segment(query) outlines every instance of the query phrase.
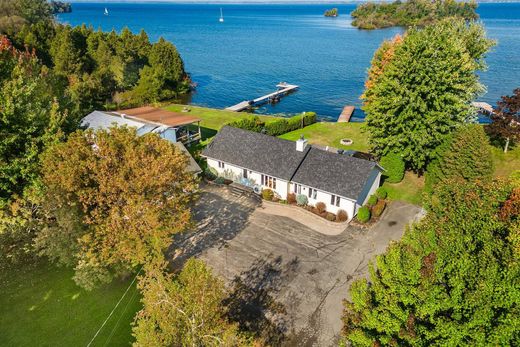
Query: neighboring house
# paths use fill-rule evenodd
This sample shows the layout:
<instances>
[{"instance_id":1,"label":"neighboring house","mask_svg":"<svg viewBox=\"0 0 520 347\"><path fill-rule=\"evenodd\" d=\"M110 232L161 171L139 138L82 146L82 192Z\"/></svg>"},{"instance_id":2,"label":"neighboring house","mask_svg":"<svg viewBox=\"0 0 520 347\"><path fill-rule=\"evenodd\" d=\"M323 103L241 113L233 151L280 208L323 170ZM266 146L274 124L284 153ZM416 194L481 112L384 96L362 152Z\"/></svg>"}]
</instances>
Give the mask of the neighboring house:
<instances>
[{"instance_id":1,"label":"neighboring house","mask_svg":"<svg viewBox=\"0 0 520 347\"><path fill-rule=\"evenodd\" d=\"M101 111L94 111L82 119L80 126L96 130L101 129L108 129L114 126L126 126L136 128L137 134L141 136L148 133L156 133L162 138L171 142L189 158L188 171L198 174L202 171L201 169L184 145L200 140L200 126L198 126L200 119L185 114L172 112L167 111L150 107L143 107L134 109L109 112ZM198 131L191 130L189 126L197 123Z\"/></svg>"},{"instance_id":2,"label":"neighboring house","mask_svg":"<svg viewBox=\"0 0 520 347\"><path fill-rule=\"evenodd\" d=\"M302 194L308 196L309 204L314 205L318 202L325 203L329 212L336 213L341 209L346 211L350 220L356 215L359 207L365 204L368 199L375 191L379 187L382 169L377 163L343 154L334 153L309 145L303 138L295 142L241 129L225 126L219 132L201 155L206 158L209 167L213 168L222 176L248 180L254 185L258 185L263 189L271 189L282 199L287 199L288 193Z\"/></svg>"}]
</instances>

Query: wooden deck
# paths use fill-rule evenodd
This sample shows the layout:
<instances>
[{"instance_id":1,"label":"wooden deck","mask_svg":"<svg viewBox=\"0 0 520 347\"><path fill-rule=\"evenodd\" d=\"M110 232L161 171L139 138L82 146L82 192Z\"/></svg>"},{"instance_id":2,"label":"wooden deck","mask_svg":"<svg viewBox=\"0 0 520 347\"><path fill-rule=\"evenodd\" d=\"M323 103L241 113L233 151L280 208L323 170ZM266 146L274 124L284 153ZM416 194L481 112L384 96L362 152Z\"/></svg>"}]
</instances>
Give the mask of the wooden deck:
<instances>
[{"instance_id":1,"label":"wooden deck","mask_svg":"<svg viewBox=\"0 0 520 347\"><path fill-rule=\"evenodd\" d=\"M299 86L285 83L281 83L276 86L278 90L274 92L260 97L252 100L243 101L235 105L226 108L226 110L237 112L240 112L256 105L265 103L270 101L276 98L279 98L286 95L291 92L297 90Z\"/></svg>"},{"instance_id":2,"label":"wooden deck","mask_svg":"<svg viewBox=\"0 0 520 347\"><path fill-rule=\"evenodd\" d=\"M352 106L348 105L350 106L345 106L342 112L338 118L337 122L350 122L350 120L355 109L355 106Z\"/></svg>"}]
</instances>

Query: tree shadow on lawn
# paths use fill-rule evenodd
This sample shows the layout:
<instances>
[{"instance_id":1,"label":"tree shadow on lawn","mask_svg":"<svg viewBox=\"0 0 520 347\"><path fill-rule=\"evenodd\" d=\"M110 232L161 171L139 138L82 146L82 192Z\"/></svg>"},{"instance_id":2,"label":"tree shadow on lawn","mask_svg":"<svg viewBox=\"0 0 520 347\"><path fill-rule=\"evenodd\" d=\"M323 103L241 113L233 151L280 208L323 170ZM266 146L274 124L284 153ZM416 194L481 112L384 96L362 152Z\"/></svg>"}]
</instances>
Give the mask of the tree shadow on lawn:
<instances>
[{"instance_id":1,"label":"tree shadow on lawn","mask_svg":"<svg viewBox=\"0 0 520 347\"><path fill-rule=\"evenodd\" d=\"M258 338L268 345L278 346L282 344L288 331L292 327L292 323L288 319L286 306L275 300L276 296L287 282L296 276L300 263L297 257L284 264L281 256L275 257L271 254L266 257L257 259L248 270L237 276L230 284L231 289L229 297L223 302L228 309L229 320L238 323L241 330L253 333Z\"/></svg>"},{"instance_id":2,"label":"tree shadow on lawn","mask_svg":"<svg viewBox=\"0 0 520 347\"><path fill-rule=\"evenodd\" d=\"M204 192L199 200L193 208L193 220L196 225L193 229L186 232L175 235L173 242L167 252L167 256L170 261L170 265L174 271L180 270L185 262L190 258L198 256L206 250L215 247L222 248L249 224L249 218L256 208L258 203L249 198L245 198L240 202L233 201L225 198L220 194L212 192Z\"/></svg>"}]
</instances>

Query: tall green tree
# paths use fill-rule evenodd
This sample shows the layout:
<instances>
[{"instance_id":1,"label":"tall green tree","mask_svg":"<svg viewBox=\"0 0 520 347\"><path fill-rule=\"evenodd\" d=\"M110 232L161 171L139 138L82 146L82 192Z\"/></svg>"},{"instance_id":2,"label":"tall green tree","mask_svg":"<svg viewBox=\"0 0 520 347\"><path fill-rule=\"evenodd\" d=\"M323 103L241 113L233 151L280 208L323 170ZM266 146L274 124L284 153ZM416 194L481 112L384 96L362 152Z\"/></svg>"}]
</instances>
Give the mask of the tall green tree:
<instances>
[{"instance_id":1,"label":"tall green tree","mask_svg":"<svg viewBox=\"0 0 520 347\"><path fill-rule=\"evenodd\" d=\"M143 309L136 315L136 323L132 333L136 339L134 346L158 347L165 346L220 346L235 347L251 345L251 341L238 331L238 324L231 324L226 317L226 309L222 303L226 296L225 286L221 280L213 275L210 269L200 260L190 259L178 275L174 276L166 272L166 264L162 262L149 263L145 267L145 273L138 282L142 295Z\"/></svg>"},{"instance_id":2,"label":"tall green tree","mask_svg":"<svg viewBox=\"0 0 520 347\"><path fill-rule=\"evenodd\" d=\"M162 251L171 244L172 235L183 230L189 225L191 216L189 206L196 188L195 178L186 169L188 158L172 144L153 133L138 138L135 129L123 128L113 128L109 131L79 131L69 136L67 142L56 144L45 153L42 162L42 180L45 191L42 209L46 218L44 228L36 235L35 244L40 253L66 265L75 266L75 282L89 290L100 283L108 282L114 277L131 271L134 267L162 256Z\"/></svg>"},{"instance_id":3,"label":"tall green tree","mask_svg":"<svg viewBox=\"0 0 520 347\"><path fill-rule=\"evenodd\" d=\"M401 241L392 244L370 267L370 278L355 281L350 289L351 299L345 302L343 335L355 346L372 346L387 345L404 346L517 345L520 340L520 292L519 231L518 227L519 213L518 195L504 182L478 182L452 181L438 187L437 192L430 203L432 207L426 218L407 229Z\"/></svg>"},{"instance_id":4,"label":"tall green tree","mask_svg":"<svg viewBox=\"0 0 520 347\"><path fill-rule=\"evenodd\" d=\"M408 167L420 171L435 157L435 149L459 126L473 117L474 112L470 104L474 97L484 90L475 72L485 67L483 58L493 43L485 37L484 29L480 24L454 20L446 20L421 29L411 29L404 37L402 43L396 44L389 60L385 62L383 71L368 85L364 94L365 102L363 109L366 113L366 128L369 133L369 140L374 152L381 156L394 152L401 154Z\"/></svg>"},{"instance_id":5,"label":"tall green tree","mask_svg":"<svg viewBox=\"0 0 520 347\"><path fill-rule=\"evenodd\" d=\"M442 181L454 179L460 179L468 181L481 180L487 180L492 178L494 170L493 160L490 145L487 137L482 126L477 124L469 124L461 127L448 139L444 145L439 146L437 158L429 164L426 176L426 182L427 190L432 190L433 186Z\"/></svg>"}]
</instances>

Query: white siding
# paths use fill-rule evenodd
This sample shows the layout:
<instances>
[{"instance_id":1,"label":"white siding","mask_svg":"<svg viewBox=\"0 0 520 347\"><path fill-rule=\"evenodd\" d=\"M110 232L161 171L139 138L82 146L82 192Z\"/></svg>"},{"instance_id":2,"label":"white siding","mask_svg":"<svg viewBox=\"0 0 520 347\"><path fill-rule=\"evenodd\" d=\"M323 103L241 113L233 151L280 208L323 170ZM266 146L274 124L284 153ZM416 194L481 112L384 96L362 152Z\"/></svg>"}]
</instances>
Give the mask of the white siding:
<instances>
[{"instance_id":1,"label":"white siding","mask_svg":"<svg viewBox=\"0 0 520 347\"><path fill-rule=\"evenodd\" d=\"M219 168L219 161L211 158L207 158L207 162L208 166L214 168L220 175L226 170L230 170L238 177L243 177L243 172L244 168L224 162L224 168ZM272 190L282 199L287 199L288 181L279 178L273 177L276 178L276 189ZM256 184L261 185L261 177L262 173L256 172L257 171L248 170L248 178L252 180ZM271 189L270 187L263 186L264 189Z\"/></svg>"},{"instance_id":2,"label":"white siding","mask_svg":"<svg viewBox=\"0 0 520 347\"><path fill-rule=\"evenodd\" d=\"M301 194L307 196L308 200L308 204L314 206L319 202L325 203L327 212L330 212L335 214L341 209L346 211L348 215L349 221L353 218L357 212L357 208L355 202L349 199L340 196L340 207L331 204L331 194L317 189L316 199L314 199L312 195L309 199L309 187L307 186L301 185ZM295 183L291 183L290 192L295 192Z\"/></svg>"},{"instance_id":3,"label":"white siding","mask_svg":"<svg viewBox=\"0 0 520 347\"><path fill-rule=\"evenodd\" d=\"M380 171L373 183L366 198L365 197L365 201L363 201L363 205L366 204L366 203L370 197L371 196L374 194L379 187L380 185L381 173Z\"/></svg>"}]
</instances>

